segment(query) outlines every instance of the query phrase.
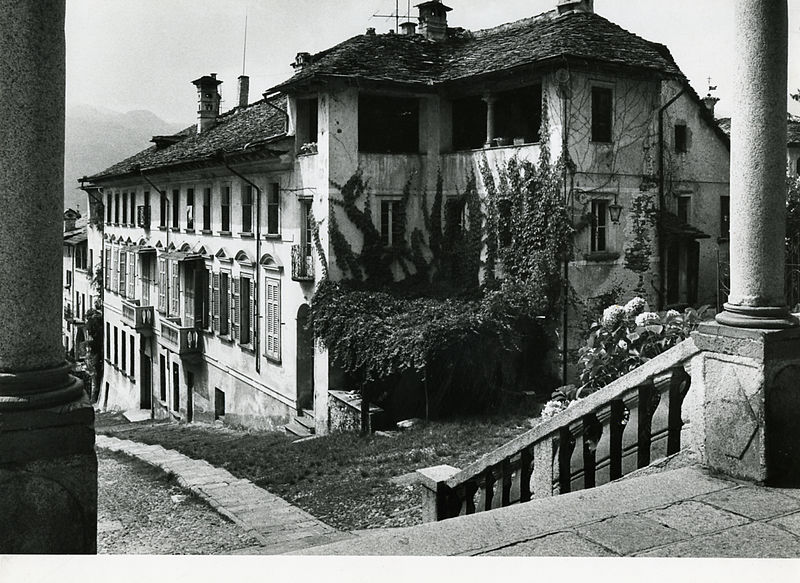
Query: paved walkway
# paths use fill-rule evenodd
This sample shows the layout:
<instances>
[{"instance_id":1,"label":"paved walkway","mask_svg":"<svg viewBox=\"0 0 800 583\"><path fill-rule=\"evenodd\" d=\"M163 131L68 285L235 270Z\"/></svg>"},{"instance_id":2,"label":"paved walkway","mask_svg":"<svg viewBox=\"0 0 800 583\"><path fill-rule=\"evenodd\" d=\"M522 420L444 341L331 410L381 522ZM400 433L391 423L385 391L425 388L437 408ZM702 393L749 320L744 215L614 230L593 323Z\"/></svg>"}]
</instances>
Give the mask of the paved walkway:
<instances>
[{"instance_id":1,"label":"paved walkway","mask_svg":"<svg viewBox=\"0 0 800 583\"><path fill-rule=\"evenodd\" d=\"M713 476L699 466L691 466L620 481L597 488L420 526L380 531L349 540L299 551L291 554L346 555L599 556L791 558L800 556L800 490L765 488Z\"/></svg>"},{"instance_id":2,"label":"paved walkway","mask_svg":"<svg viewBox=\"0 0 800 583\"><path fill-rule=\"evenodd\" d=\"M353 537L351 533L343 533L324 523L281 498L255 485L248 480L237 478L224 469L217 468L205 461L192 459L176 451L166 449L158 445L148 445L104 435L96 435L96 444L98 448L124 453L133 456L176 476L177 482L182 486L194 492L220 513L243 528L258 541L258 545L234 552L237 554L279 554Z\"/></svg>"}]
</instances>

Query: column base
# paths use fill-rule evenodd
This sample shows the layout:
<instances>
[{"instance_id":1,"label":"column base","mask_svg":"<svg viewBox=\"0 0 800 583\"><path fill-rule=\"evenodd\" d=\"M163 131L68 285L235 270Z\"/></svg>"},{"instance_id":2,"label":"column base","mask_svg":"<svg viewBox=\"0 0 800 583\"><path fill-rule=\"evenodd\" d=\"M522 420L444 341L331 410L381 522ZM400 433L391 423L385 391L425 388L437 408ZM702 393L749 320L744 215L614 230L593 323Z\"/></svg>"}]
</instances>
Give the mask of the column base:
<instances>
[{"instance_id":1,"label":"column base","mask_svg":"<svg viewBox=\"0 0 800 583\"><path fill-rule=\"evenodd\" d=\"M36 410L0 411L0 546L0 554L96 554L97 510L97 461L94 448L94 410L85 395L80 400L58 407Z\"/></svg>"},{"instance_id":2,"label":"column base","mask_svg":"<svg viewBox=\"0 0 800 583\"><path fill-rule=\"evenodd\" d=\"M800 328L777 330L753 330L705 322L692 336L701 353L692 361L692 385L686 404L689 409L691 440L700 455L701 461L712 469L734 477L774 485L800 487L800 425L796 421L800 416L800 335Z\"/></svg>"},{"instance_id":3,"label":"column base","mask_svg":"<svg viewBox=\"0 0 800 583\"><path fill-rule=\"evenodd\" d=\"M739 328L775 330L797 327L800 323L797 318L790 313L787 307L755 307L736 305L725 303L723 312L717 314L716 321L721 324L732 327Z\"/></svg>"}]
</instances>

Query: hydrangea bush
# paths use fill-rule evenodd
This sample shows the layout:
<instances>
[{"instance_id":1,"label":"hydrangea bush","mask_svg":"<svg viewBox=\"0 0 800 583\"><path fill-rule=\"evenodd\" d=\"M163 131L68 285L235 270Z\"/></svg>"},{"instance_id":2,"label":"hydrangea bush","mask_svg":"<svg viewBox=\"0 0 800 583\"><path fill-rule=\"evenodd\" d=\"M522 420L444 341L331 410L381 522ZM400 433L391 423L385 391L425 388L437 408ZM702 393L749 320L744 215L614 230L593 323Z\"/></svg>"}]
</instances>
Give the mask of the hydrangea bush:
<instances>
[{"instance_id":1,"label":"hydrangea bush","mask_svg":"<svg viewBox=\"0 0 800 583\"><path fill-rule=\"evenodd\" d=\"M705 306L698 309L688 308L682 313L672 310L659 313L648 311L647 303L643 298L635 297L624 306L613 305L605 309L600 320L592 325L586 344L579 350L580 386L571 385L558 389L553 395L553 400L546 405L543 416L551 416L566 408L570 402L586 396L605 386L686 339L704 318L709 308Z\"/></svg>"}]
</instances>

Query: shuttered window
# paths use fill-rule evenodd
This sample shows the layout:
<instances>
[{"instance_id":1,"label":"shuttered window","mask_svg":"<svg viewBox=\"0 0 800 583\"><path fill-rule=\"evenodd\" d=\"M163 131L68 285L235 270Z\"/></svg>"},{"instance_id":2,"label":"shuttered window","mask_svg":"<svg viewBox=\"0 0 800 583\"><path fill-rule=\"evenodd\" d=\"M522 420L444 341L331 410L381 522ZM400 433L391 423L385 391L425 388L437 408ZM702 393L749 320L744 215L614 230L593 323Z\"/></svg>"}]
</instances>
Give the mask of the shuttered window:
<instances>
[{"instance_id":1,"label":"shuttered window","mask_svg":"<svg viewBox=\"0 0 800 583\"><path fill-rule=\"evenodd\" d=\"M177 261L171 261L169 266L170 272L169 303L169 316L179 316L180 304L180 285L178 264Z\"/></svg>"},{"instance_id":2,"label":"shuttered window","mask_svg":"<svg viewBox=\"0 0 800 583\"><path fill-rule=\"evenodd\" d=\"M230 314L231 337L235 340L239 340L240 328L240 280L236 278L231 278L231 291Z\"/></svg>"},{"instance_id":3,"label":"shuttered window","mask_svg":"<svg viewBox=\"0 0 800 583\"><path fill-rule=\"evenodd\" d=\"M127 276L127 253L122 250L119 251L118 266L118 289L117 291L120 295L125 296L127 289L126 285L127 281L126 274Z\"/></svg>"},{"instance_id":4,"label":"shuttered window","mask_svg":"<svg viewBox=\"0 0 800 583\"><path fill-rule=\"evenodd\" d=\"M127 297L133 299L135 298L135 275L136 253L128 253L128 284Z\"/></svg>"},{"instance_id":5,"label":"shuttered window","mask_svg":"<svg viewBox=\"0 0 800 583\"><path fill-rule=\"evenodd\" d=\"M230 277L228 273L219 273L220 283L218 296L219 300L219 331L220 335L229 335L230 331L229 322L229 287Z\"/></svg>"},{"instance_id":6,"label":"shuttered window","mask_svg":"<svg viewBox=\"0 0 800 583\"><path fill-rule=\"evenodd\" d=\"M268 358L276 361L280 361L281 355L280 329L281 312L280 311L280 281L272 279L265 279L265 327L266 331L265 354Z\"/></svg>"},{"instance_id":7,"label":"shuttered window","mask_svg":"<svg viewBox=\"0 0 800 583\"><path fill-rule=\"evenodd\" d=\"M212 326L213 332L220 333L220 273L213 273L211 279L212 290L211 291L211 308L212 312L211 314Z\"/></svg>"},{"instance_id":8,"label":"shuttered window","mask_svg":"<svg viewBox=\"0 0 800 583\"><path fill-rule=\"evenodd\" d=\"M116 293L118 293L119 285L119 249L114 246L111 250L113 260L112 271L112 285L111 290Z\"/></svg>"},{"instance_id":9,"label":"shuttered window","mask_svg":"<svg viewBox=\"0 0 800 583\"><path fill-rule=\"evenodd\" d=\"M104 282L104 286L106 290L110 290L111 288L112 267L111 262L112 249L105 249L105 265Z\"/></svg>"},{"instance_id":10,"label":"shuttered window","mask_svg":"<svg viewBox=\"0 0 800 583\"><path fill-rule=\"evenodd\" d=\"M258 332L258 321L257 317L258 311L258 288L256 279L252 279L250 282L250 334L251 342L254 348L257 348Z\"/></svg>"},{"instance_id":11,"label":"shuttered window","mask_svg":"<svg viewBox=\"0 0 800 583\"><path fill-rule=\"evenodd\" d=\"M158 264L158 303L157 307L158 311L162 313L166 312L166 296L167 284L166 263L165 259L160 258L157 260Z\"/></svg>"},{"instance_id":12,"label":"shuttered window","mask_svg":"<svg viewBox=\"0 0 800 583\"><path fill-rule=\"evenodd\" d=\"M240 311L240 321L241 325L239 342L244 345L250 344L251 340L251 307L252 303L250 295L251 291L250 283L252 279L242 276L239 281L241 294Z\"/></svg>"}]
</instances>

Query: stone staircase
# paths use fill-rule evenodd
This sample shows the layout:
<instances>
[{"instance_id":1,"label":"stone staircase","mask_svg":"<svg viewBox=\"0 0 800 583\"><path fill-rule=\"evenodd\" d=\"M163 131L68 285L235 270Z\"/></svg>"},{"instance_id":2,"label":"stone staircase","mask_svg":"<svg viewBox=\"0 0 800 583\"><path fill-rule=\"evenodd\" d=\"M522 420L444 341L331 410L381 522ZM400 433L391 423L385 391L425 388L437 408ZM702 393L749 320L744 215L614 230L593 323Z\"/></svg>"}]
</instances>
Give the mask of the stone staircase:
<instances>
[{"instance_id":1,"label":"stone staircase","mask_svg":"<svg viewBox=\"0 0 800 583\"><path fill-rule=\"evenodd\" d=\"M299 439L310 437L315 434L315 421L313 411L308 409L303 409L301 413L293 418L288 424L284 426L284 430L289 434Z\"/></svg>"}]
</instances>

